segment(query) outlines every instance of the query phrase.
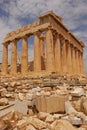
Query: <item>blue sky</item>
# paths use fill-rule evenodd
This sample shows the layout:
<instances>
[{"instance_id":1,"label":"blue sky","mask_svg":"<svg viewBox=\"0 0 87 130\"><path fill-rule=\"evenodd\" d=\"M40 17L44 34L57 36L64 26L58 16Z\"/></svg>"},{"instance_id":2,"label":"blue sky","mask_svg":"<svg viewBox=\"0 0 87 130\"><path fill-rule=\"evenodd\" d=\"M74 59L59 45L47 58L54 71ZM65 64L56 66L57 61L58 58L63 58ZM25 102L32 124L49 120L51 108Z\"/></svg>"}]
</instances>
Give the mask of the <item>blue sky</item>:
<instances>
[{"instance_id":1,"label":"blue sky","mask_svg":"<svg viewBox=\"0 0 87 130\"><path fill-rule=\"evenodd\" d=\"M37 20L39 15L49 10L52 10L57 14L63 17L63 22L71 32L73 32L75 36L81 40L85 43L84 55L85 67L87 73L87 0L0 0L0 61L1 63L2 51L2 43L4 38L7 33L12 31L25 25ZM32 55L33 53L33 44L31 44L31 41L33 40L28 40L30 41L29 48L30 48L29 55ZM10 54L9 52L9 56L10 58Z\"/></svg>"}]
</instances>

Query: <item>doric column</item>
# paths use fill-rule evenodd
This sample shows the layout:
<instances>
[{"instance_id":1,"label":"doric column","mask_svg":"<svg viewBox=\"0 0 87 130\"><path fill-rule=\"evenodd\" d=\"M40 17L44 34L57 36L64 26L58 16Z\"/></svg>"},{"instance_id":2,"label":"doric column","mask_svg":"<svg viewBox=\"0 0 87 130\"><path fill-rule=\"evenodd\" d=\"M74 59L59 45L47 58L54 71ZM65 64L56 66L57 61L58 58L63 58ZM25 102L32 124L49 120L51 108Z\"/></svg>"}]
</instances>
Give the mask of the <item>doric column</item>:
<instances>
[{"instance_id":1,"label":"doric column","mask_svg":"<svg viewBox=\"0 0 87 130\"><path fill-rule=\"evenodd\" d=\"M73 45L72 50L72 65L73 69L72 70L72 74L75 74L76 72L76 61L75 57L76 59L75 54L75 49Z\"/></svg>"},{"instance_id":2,"label":"doric column","mask_svg":"<svg viewBox=\"0 0 87 130\"><path fill-rule=\"evenodd\" d=\"M78 53L78 49L76 49L76 74L79 74L79 66Z\"/></svg>"},{"instance_id":3,"label":"doric column","mask_svg":"<svg viewBox=\"0 0 87 130\"><path fill-rule=\"evenodd\" d=\"M85 74L84 66L83 53L82 51L81 56L81 73L84 74Z\"/></svg>"},{"instance_id":4,"label":"doric column","mask_svg":"<svg viewBox=\"0 0 87 130\"><path fill-rule=\"evenodd\" d=\"M54 55L53 42L53 36L52 31L49 27L46 32L46 70L50 72L54 71Z\"/></svg>"},{"instance_id":5,"label":"doric column","mask_svg":"<svg viewBox=\"0 0 87 130\"><path fill-rule=\"evenodd\" d=\"M41 56L40 51L41 53L40 48L40 32L35 32L34 37L34 71L38 72L41 71Z\"/></svg>"},{"instance_id":6,"label":"doric column","mask_svg":"<svg viewBox=\"0 0 87 130\"><path fill-rule=\"evenodd\" d=\"M4 43L3 45L3 49L2 62L2 74L4 75L8 73L8 43Z\"/></svg>"},{"instance_id":7,"label":"doric column","mask_svg":"<svg viewBox=\"0 0 87 130\"><path fill-rule=\"evenodd\" d=\"M78 70L79 74L81 74L80 65L80 51L78 49Z\"/></svg>"},{"instance_id":8,"label":"doric column","mask_svg":"<svg viewBox=\"0 0 87 130\"><path fill-rule=\"evenodd\" d=\"M64 38L61 39L62 48L61 51L62 49L61 56L62 60L61 65L62 63L62 69L63 73L66 73L67 71L67 66L66 53L66 42Z\"/></svg>"},{"instance_id":9,"label":"doric column","mask_svg":"<svg viewBox=\"0 0 87 130\"><path fill-rule=\"evenodd\" d=\"M68 41L67 50L68 50L67 53L67 69L68 67L67 72L70 74L72 74L72 54L71 56L72 51L71 48L72 50L71 45Z\"/></svg>"},{"instance_id":10,"label":"doric column","mask_svg":"<svg viewBox=\"0 0 87 130\"><path fill-rule=\"evenodd\" d=\"M17 72L17 42L18 41L14 40L12 42L12 51L11 64L11 74L16 74Z\"/></svg>"},{"instance_id":11,"label":"doric column","mask_svg":"<svg viewBox=\"0 0 87 130\"><path fill-rule=\"evenodd\" d=\"M60 50L61 52L60 43L60 38L58 34L56 34L55 45L55 69L57 72L61 72L61 57Z\"/></svg>"},{"instance_id":12,"label":"doric column","mask_svg":"<svg viewBox=\"0 0 87 130\"><path fill-rule=\"evenodd\" d=\"M41 58L41 70L45 70L45 48L44 41L45 37L44 34L41 34L40 41L40 46Z\"/></svg>"},{"instance_id":13,"label":"doric column","mask_svg":"<svg viewBox=\"0 0 87 130\"><path fill-rule=\"evenodd\" d=\"M28 37L26 36L25 35L22 39L22 55L21 66L21 70L22 74L27 74L28 72Z\"/></svg>"},{"instance_id":14,"label":"doric column","mask_svg":"<svg viewBox=\"0 0 87 130\"><path fill-rule=\"evenodd\" d=\"M80 70L80 74L82 74L82 69L81 58L81 52L79 52L79 62Z\"/></svg>"}]
</instances>

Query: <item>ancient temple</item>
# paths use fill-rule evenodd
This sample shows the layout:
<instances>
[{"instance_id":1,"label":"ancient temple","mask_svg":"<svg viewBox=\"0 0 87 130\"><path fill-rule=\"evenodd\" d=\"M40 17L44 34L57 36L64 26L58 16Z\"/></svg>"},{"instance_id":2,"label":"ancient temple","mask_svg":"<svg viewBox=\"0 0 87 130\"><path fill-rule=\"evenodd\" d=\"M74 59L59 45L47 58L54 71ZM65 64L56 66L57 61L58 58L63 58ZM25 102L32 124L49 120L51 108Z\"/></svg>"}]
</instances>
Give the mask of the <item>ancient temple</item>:
<instances>
[{"instance_id":1,"label":"ancient temple","mask_svg":"<svg viewBox=\"0 0 87 130\"><path fill-rule=\"evenodd\" d=\"M56 14L51 11L39 16L39 20L38 21L23 27L12 32L6 35L6 36L3 42L3 47L2 66L2 74L4 75L8 74L8 45L10 44L12 45L11 64L11 74L17 74L17 43L19 39L22 39L22 47L21 65L21 74L25 74L30 73L30 71L28 67L28 38L32 35L34 35L34 68L33 72L40 72L44 71L49 72L57 72L61 74L85 74L84 69L83 52L84 44L83 42L78 40L64 25L62 21L63 21L61 17L56 15Z\"/></svg>"}]
</instances>

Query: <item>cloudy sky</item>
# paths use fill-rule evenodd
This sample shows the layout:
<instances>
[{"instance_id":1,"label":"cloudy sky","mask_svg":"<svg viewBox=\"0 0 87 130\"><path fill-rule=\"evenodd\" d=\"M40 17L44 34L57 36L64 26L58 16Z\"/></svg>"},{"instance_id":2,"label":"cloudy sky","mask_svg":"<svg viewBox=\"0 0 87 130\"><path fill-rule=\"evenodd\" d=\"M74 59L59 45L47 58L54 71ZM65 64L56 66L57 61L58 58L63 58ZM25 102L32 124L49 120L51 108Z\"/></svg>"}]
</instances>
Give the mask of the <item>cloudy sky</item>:
<instances>
[{"instance_id":1,"label":"cloudy sky","mask_svg":"<svg viewBox=\"0 0 87 130\"><path fill-rule=\"evenodd\" d=\"M85 44L84 54L84 58L86 71L87 71L87 0L0 0L0 61L1 63L2 51L2 47L1 43L3 42L3 39L7 33L18 28L33 22L37 20L39 15L49 10L53 10L55 13L63 17L64 21L63 22L68 28L71 32L73 32L75 36L82 40ZM29 53L31 54L32 52L33 45L31 44L30 43L30 48L31 48Z\"/></svg>"}]
</instances>

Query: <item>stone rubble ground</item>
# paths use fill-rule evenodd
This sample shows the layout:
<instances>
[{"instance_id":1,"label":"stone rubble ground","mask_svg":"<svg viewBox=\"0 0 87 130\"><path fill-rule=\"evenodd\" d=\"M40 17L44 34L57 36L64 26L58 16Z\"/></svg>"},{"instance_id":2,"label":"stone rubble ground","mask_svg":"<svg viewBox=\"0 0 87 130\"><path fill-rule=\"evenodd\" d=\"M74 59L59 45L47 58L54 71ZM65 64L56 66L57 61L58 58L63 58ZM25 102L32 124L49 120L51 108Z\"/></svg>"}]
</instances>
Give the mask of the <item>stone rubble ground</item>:
<instances>
[{"instance_id":1,"label":"stone rubble ground","mask_svg":"<svg viewBox=\"0 0 87 130\"><path fill-rule=\"evenodd\" d=\"M0 77L0 130L71 130L87 130L87 81L86 77L72 76L73 77L54 74L46 76L27 77L29 76L21 77Z\"/></svg>"}]
</instances>

